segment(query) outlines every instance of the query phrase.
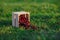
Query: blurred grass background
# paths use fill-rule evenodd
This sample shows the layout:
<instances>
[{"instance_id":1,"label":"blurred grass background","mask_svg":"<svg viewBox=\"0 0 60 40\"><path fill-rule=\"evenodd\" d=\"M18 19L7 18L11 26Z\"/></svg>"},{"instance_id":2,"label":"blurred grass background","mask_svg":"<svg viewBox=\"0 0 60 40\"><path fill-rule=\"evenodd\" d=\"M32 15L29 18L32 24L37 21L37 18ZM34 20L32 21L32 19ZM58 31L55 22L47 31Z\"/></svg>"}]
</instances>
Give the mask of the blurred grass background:
<instances>
[{"instance_id":1,"label":"blurred grass background","mask_svg":"<svg viewBox=\"0 0 60 40\"><path fill-rule=\"evenodd\" d=\"M0 0L0 40L60 40L60 0ZM19 28L12 27L12 12L13 12L17 11L15 12L20 11L26 11L30 12L31 22L31 24L33 24L37 26L38 27L40 28L36 31L31 30L27 30Z\"/></svg>"}]
</instances>

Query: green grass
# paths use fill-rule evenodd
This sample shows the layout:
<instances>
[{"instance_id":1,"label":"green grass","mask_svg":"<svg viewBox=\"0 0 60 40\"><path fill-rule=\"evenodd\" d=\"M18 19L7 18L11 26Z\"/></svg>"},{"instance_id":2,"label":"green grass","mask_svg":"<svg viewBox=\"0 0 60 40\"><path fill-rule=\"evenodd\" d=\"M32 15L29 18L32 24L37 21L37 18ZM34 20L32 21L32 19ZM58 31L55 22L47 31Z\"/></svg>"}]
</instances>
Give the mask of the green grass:
<instances>
[{"instance_id":1,"label":"green grass","mask_svg":"<svg viewBox=\"0 0 60 40\"><path fill-rule=\"evenodd\" d=\"M19 0L21 1L17 0L3 0L5 1L0 0L0 40L60 40L59 36L60 38L60 9L59 0L48 0L50 1L46 0L32 0L34 1L30 0L25 1L27 0ZM26 11L30 12L30 14L31 24L36 25L38 28L39 26L39 29L34 31L35 30L27 30L19 28L12 27L12 12L16 12L14 11Z\"/></svg>"}]
</instances>

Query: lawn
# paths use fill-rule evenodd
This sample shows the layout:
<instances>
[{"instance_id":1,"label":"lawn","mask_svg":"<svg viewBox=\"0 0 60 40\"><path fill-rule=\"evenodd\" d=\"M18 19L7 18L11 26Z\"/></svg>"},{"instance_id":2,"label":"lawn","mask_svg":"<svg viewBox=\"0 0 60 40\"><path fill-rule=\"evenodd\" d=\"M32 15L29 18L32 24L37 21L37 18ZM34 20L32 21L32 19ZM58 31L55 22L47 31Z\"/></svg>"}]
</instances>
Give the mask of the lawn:
<instances>
[{"instance_id":1,"label":"lawn","mask_svg":"<svg viewBox=\"0 0 60 40\"><path fill-rule=\"evenodd\" d=\"M46 0L3 0L5 1L1 0L0 1L0 40L60 40L60 0L48 0L50 1ZM18 12L19 11L25 11L30 12L30 20L31 24L35 25L36 26L40 28L37 30L27 30L20 28L12 27L12 12Z\"/></svg>"}]
</instances>

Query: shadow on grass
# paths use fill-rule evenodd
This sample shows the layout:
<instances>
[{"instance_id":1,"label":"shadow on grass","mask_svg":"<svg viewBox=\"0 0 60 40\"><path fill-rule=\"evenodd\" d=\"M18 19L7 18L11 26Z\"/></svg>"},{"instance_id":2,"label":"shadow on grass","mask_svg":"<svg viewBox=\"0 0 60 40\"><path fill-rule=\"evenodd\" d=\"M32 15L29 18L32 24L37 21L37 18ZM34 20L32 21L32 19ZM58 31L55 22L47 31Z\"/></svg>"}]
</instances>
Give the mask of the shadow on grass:
<instances>
[{"instance_id":1,"label":"shadow on grass","mask_svg":"<svg viewBox=\"0 0 60 40\"><path fill-rule=\"evenodd\" d=\"M10 20L0 20L0 27L3 26L8 26L12 25L12 21Z\"/></svg>"}]
</instances>

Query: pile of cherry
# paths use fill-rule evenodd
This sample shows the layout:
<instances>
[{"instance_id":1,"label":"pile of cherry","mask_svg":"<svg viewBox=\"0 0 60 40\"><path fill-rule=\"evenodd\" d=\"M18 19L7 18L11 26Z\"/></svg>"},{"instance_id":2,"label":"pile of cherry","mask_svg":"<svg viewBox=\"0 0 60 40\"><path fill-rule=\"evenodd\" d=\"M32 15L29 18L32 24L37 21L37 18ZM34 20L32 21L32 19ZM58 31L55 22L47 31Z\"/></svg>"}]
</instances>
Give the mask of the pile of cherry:
<instances>
[{"instance_id":1,"label":"pile of cherry","mask_svg":"<svg viewBox=\"0 0 60 40\"><path fill-rule=\"evenodd\" d=\"M29 20L28 19L28 14L25 18L25 15L20 15L19 18L19 25L23 26L25 29L30 29L37 30L37 27L33 25L31 25Z\"/></svg>"}]
</instances>

